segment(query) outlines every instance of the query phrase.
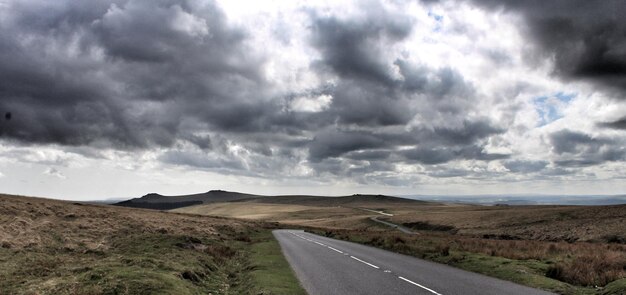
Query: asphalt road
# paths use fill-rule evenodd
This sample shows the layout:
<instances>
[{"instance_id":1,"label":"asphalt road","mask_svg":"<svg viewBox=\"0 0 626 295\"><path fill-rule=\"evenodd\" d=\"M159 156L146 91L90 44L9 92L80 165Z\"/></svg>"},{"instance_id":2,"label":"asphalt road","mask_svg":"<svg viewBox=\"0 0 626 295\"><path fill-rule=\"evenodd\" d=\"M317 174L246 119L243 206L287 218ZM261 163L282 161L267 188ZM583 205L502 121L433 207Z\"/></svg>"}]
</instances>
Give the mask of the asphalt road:
<instances>
[{"instance_id":1,"label":"asphalt road","mask_svg":"<svg viewBox=\"0 0 626 295\"><path fill-rule=\"evenodd\" d=\"M404 233L409 234L416 234L408 228L403 226L399 225L389 222L378 219L378 217L370 217L370 220L389 226L398 230Z\"/></svg>"},{"instance_id":2,"label":"asphalt road","mask_svg":"<svg viewBox=\"0 0 626 295\"><path fill-rule=\"evenodd\" d=\"M283 252L305 290L311 295L363 295L398 294L451 295L455 294L470 295L474 294L487 295L518 295L553 294L547 292L443 265L363 245L328 238L296 230L274 230L274 235L280 243Z\"/></svg>"}]
</instances>

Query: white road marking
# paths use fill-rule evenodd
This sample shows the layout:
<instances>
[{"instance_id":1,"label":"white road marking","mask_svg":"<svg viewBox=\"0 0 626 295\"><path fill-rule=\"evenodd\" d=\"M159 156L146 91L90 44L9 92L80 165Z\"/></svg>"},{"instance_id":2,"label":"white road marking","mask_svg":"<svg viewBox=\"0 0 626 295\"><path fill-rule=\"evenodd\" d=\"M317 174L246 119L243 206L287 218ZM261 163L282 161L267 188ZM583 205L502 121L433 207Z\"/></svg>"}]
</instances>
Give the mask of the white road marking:
<instances>
[{"instance_id":1,"label":"white road marking","mask_svg":"<svg viewBox=\"0 0 626 295\"><path fill-rule=\"evenodd\" d=\"M315 241L313 242L315 243L322 246L327 246L325 244Z\"/></svg>"},{"instance_id":2,"label":"white road marking","mask_svg":"<svg viewBox=\"0 0 626 295\"><path fill-rule=\"evenodd\" d=\"M352 256L349 257L365 264L377 269L379 269L379 267L377 266L362 260L356 257Z\"/></svg>"},{"instance_id":3,"label":"white road marking","mask_svg":"<svg viewBox=\"0 0 626 295\"><path fill-rule=\"evenodd\" d=\"M359 209L372 212L387 216L394 216L393 214L382 212L384 211L380 211L364 208L359 208Z\"/></svg>"},{"instance_id":4,"label":"white road marking","mask_svg":"<svg viewBox=\"0 0 626 295\"><path fill-rule=\"evenodd\" d=\"M407 279L403 277L399 276L398 278L416 286L417 286L430 292L437 295L443 295L433 290L419 284Z\"/></svg>"},{"instance_id":5,"label":"white road marking","mask_svg":"<svg viewBox=\"0 0 626 295\"><path fill-rule=\"evenodd\" d=\"M328 248L339 253L342 253L343 255L343 252L330 246L328 246Z\"/></svg>"},{"instance_id":6,"label":"white road marking","mask_svg":"<svg viewBox=\"0 0 626 295\"><path fill-rule=\"evenodd\" d=\"M389 270L384 270L385 273L391 273L391 271Z\"/></svg>"}]
</instances>

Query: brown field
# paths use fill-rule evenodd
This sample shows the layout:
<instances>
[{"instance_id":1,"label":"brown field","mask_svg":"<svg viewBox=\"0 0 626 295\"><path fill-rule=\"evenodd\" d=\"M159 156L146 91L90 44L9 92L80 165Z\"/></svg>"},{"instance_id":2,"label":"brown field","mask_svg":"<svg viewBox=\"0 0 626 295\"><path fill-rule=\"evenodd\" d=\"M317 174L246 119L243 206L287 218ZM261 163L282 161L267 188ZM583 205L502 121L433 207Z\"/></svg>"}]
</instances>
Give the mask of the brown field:
<instances>
[{"instance_id":1,"label":"brown field","mask_svg":"<svg viewBox=\"0 0 626 295\"><path fill-rule=\"evenodd\" d=\"M273 197L229 203L223 203L181 208L175 211L211 215L246 218L277 222L290 226L301 226L316 232L337 238L359 242L452 265L563 294L626 294L626 206L486 206L416 202L396 202L390 199L366 197L332 198L319 198L307 197L300 200L296 197ZM372 215L416 230L417 235L407 235L368 220ZM362 209L381 211L394 215L386 216Z\"/></svg>"},{"instance_id":2,"label":"brown field","mask_svg":"<svg viewBox=\"0 0 626 295\"><path fill-rule=\"evenodd\" d=\"M235 202L231 203L215 203L182 208L171 210L176 212L196 214L257 220L272 222L279 222L286 225L303 226L301 225L331 228L358 228L371 226L371 224L364 222L371 213L353 208L345 207L329 207L304 205L284 204L269 204L253 202Z\"/></svg>"},{"instance_id":3,"label":"brown field","mask_svg":"<svg viewBox=\"0 0 626 295\"><path fill-rule=\"evenodd\" d=\"M626 242L626 205L600 206L488 206L418 202L396 202L383 199L373 199L353 197L339 198L308 197L300 200L297 196L281 196L245 201L217 203L180 208L172 211L209 215L271 221L294 225L311 226L346 229L370 228L372 224L367 217L377 216L397 224L424 223L431 225L449 227L454 233L494 239L556 241L589 241ZM363 208L383 211L395 215L390 217L363 210Z\"/></svg>"},{"instance_id":4,"label":"brown field","mask_svg":"<svg viewBox=\"0 0 626 295\"><path fill-rule=\"evenodd\" d=\"M615 239L626 239L626 205L616 206L467 206L424 208L415 208L411 210L400 210L390 219L396 223L408 223L418 221L451 226L455 228L459 233L480 236L489 236L496 238L553 241L605 241Z\"/></svg>"},{"instance_id":5,"label":"brown field","mask_svg":"<svg viewBox=\"0 0 626 295\"><path fill-rule=\"evenodd\" d=\"M233 231L244 230L254 223L250 222L228 220L223 218L193 216L149 210L66 202L40 198L28 198L4 195L0 195L1 199L0 214L0 243L4 248L13 249L39 249L55 245L65 248L69 251L82 250L88 251L105 250L111 247L111 237L131 232L154 233L167 233L177 235L208 236L216 236L219 232L218 228L227 227Z\"/></svg>"},{"instance_id":6,"label":"brown field","mask_svg":"<svg viewBox=\"0 0 626 295\"><path fill-rule=\"evenodd\" d=\"M272 225L260 222L119 207L76 203L45 199L0 195L0 294L262 294L303 293L270 233Z\"/></svg>"}]
</instances>

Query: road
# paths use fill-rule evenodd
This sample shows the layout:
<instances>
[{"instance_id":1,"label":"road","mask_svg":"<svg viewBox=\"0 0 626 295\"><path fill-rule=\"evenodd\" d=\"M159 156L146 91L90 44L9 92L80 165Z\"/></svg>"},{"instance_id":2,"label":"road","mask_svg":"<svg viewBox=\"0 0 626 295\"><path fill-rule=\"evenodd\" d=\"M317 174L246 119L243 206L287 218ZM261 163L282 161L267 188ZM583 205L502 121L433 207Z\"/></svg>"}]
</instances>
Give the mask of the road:
<instances>
[{"instance_id":1,"label":"road","mask_svg":"<svg viewBox=\"0 0 626 295\"><path fill-rule=\"evenodd\" d=\"M459 294L468 295L477 294L484 295L521 294L528 295L553 294L547 292L443 265L359 244L327 238L297 230L275 230L273 234L279 242L283 252L305 290L311 295L357 295L404 294L447 295Z\"/></svg>"},{"instance_id":2,"label":"road","mask_svg":"<svg viewBox=\"0 0 626 295\"><path fill-rule=\"evenodd\" d=\"M415 234L413 231L406 227L389 222L378 219L378 217L370 217L370 220L389 226L398 230L404 233L411 234Z\"/></svg>"}]
</instances>

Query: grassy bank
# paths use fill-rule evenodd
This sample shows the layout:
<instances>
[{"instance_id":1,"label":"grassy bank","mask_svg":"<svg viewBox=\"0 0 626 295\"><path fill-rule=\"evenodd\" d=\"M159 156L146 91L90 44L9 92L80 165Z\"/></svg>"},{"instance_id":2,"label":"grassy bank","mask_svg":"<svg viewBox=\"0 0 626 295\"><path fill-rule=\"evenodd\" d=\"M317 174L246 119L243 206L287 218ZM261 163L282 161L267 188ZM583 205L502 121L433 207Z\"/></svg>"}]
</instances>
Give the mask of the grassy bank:
<instances>
[{"instance_id":1,"label":"grassy bank","mask_svg":"<svg viewBox=\"0 0 626 295\"><path fill-rule=\"evenodd\" d=\"M161 212L149 210L96 206L38 199L0 196L0 294L304 294L298 284L271 233L272 224Z\"/></svg>"},{"instance_id":2,"label":"grassy bank","mask_svg":"<svg viewBox=\"0 0 626 295\"><path fill-rule=\"evenodd\" d=\"M449 265L463 269L546 290L561 294L596 294L611 295L626 294L626 246L617 244L583 243L497 240L474 238L446 233L422 231L419 235L406 235L391 231L387 232L359 230L311 229L312 232L330 237L364 244Z\"/></svg>"},{"instance_id":3,"label":"grassy bank","mask_svg":"<svg viewBox=\"0 0 626 295\"><path fill-rule=\"evenodd\" d=\"M292 295L307 294L300 285L291 268L281 251L280 246L270 231L261 231L252 236L253 243L250 248L251 257L251 262L255 267L251 274L254 285L258 287L256 294L287 294Z\"/></svg>"}]
</instances>

